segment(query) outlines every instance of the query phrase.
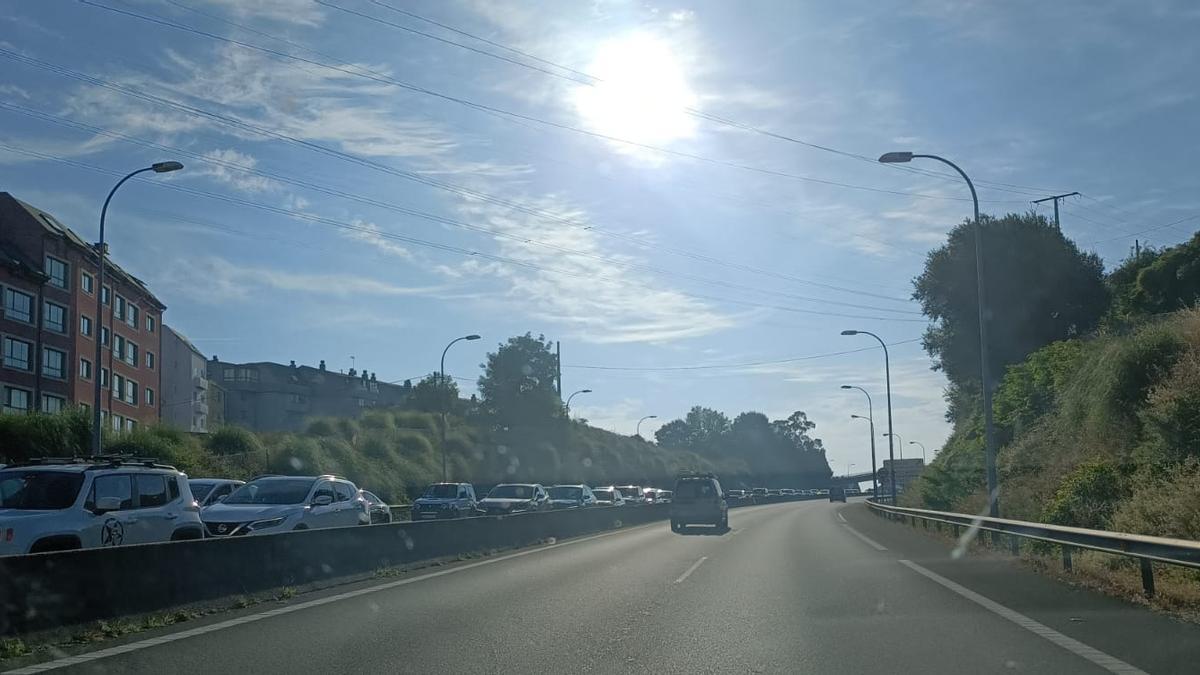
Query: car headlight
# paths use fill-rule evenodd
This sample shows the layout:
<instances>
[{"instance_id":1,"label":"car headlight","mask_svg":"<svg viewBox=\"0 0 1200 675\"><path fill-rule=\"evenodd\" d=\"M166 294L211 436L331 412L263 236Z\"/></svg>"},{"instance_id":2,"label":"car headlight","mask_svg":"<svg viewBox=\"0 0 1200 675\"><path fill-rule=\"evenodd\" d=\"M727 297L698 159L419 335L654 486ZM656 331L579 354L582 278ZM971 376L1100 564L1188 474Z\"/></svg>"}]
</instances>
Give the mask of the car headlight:
<instances>
[{"instance_id":1,"label":"car headlight","mask_svg":"<svg viewBox=\"0 0 1200 675\"><path fill-rule=\"evenodd\" d=\"M272 519L253 522L248 527L249 530L254 530L265 529L278 526L286 520L286 516Z\"/></svg>"}]
</instances>

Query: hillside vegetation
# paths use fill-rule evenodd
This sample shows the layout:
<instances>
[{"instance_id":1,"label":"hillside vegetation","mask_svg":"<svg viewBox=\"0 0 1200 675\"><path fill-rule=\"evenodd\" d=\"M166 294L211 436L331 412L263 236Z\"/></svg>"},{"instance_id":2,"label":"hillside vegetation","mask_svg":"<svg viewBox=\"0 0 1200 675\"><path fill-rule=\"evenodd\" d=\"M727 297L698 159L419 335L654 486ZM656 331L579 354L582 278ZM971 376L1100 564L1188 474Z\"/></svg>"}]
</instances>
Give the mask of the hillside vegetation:
<instances>
[{"instance_id":1,"label":"hillside vegetation","mask_svg":"<svg viewBox=\"0 0 1200 675\"><path fill-rule=\"evenodd\" d=\"M1162 252L1148 251L1127 260L1105 278L1109 301L1091 334L1050 341L1007 367L995 390L994 405L1000 479L1000 509L1004 517L1200 540L1200 311L1193 309L1200 291L1200 237ZM986 507L982 426L976 383L952 383L949 395L954 432L936 458L903 498L908 504L955 511L982 512Z\"/></svg>"}]
</instances>

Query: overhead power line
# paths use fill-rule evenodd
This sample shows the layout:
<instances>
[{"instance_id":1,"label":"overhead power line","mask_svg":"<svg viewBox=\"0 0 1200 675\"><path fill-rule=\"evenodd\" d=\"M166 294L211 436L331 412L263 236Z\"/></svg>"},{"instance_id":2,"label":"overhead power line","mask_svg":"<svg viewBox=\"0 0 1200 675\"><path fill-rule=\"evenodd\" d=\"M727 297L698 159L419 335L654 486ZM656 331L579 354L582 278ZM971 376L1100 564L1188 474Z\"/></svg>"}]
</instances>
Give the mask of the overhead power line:
<instances>
[{"instance_id":1,"label":"overhead power line","mask_svg":"<svg viewBox=\"0 0 1200 675\"><path fill-rule=\"evenodd\" d=\"M142 181L149 185L224 202L256 209L344 230L368 234L372 236L486 260L537 271L590 280L602 280L626 284L658 293L661 289L652 285L610 276L551 267L509 257L398 234L301 211L274 206L249 200L159 181ZM672 294L706 301L810 315L881 321L924 323L925 319L856 315L799 308L783 305L769 304L671 289ZM110 175L119 175L119 172L62 157L0 142L0 149L46 160L54 161L88 170L97 171Z\"/></svg>"},{"instance_id":2,"label":"overhead power line","mask_svg":"<svg viewBox=\"0 0 1200 675\"><path fill-rule=\"evenodd\" d=\"M1192 214L1167 223L1149 227L1144 229L1133 232L1129 232L1121 235L1091 242L1093 245L1106 243L1123 240L1142 235L1152 232L1172 227L1188 221L1200 219L1200 214Z\"/></svg>"},{"instance_id":3,"label":"overhead power line","mask_svg":"<svg viewBox=\"0 0 1200 675\"><path fill-rule=\"evenodd\" d=\"M629 366L587 365L564 364L563 368L568 368L611 371L663 372L678 371L687 371L752 367L783 364L827 358L880 349L876 346L865 347L828 353L780 359L737 363L652 367ZM923 338L913 338L887 344L889 347L917 342Z\"/></svg>"},{"instance_id":4,"label":"overhead power line","mask_svg":"<svg viewBox=\"0 0 1200 675\"><path fill-rule=\"evenodd\" d=\"M280 58L296 61L440 99L480 111L485 111L634 147L720 166L811 183L869 192L945 201L970 201L969 197L955 197L874 187L824 179L750 165L734 161L710 157L626 139L469 100L359 68L347 68L230 38L165 19L109 6L90 0L75 0L81 4L215 40ZM1024 203L1018 200L979 200L988 203Z\"/></svg>"},{"instance_id":5,"label":"overhead power line","mask_svg":"<svg viewBox=\"0 0 1200 675\"><path fill-rule=\"evenodd\" d=\"M605 229L588 222L575 219L459 185L430 178L421 174L396 168L383 163L290 135L228 115L207 110L93 76L0 47L0 56L56 74L115 91L127 96L173 109L246 132L290 143L318 153L407 180L446 191L467 199L493 204L542 219L584 229L645 247L694 260L722 266L736 270L821 288L897 302L909 302L910 300L815 281L739 263L731 262L686 249L663 246L634 236Z\"/></svg>"},{"instance_id":6,"label":"overhead power line","mask_svg":"<svg viewBox=\"0 0 1200 675\"><path fill-rule=\"evenodd\" d=\"M533 61L565 72L556 72L511 58L448 39L338 5L328 0L313 0L323 6L479 54L548 75L589 86L604 82L602 78L466 31L379 0L368 0L373 4L399 14L427 23ZM791 143L895 170L945 179L958 183L961 179L957 175L939 171L891 164L880 164L875 158L816 143L727 118L690 107L682 107L683 111L690 115L709 121ZM1048 189L986 180L975 180L976 184L996 190L1031 195L1044 194Z\"/></svg>"}]
</instances>

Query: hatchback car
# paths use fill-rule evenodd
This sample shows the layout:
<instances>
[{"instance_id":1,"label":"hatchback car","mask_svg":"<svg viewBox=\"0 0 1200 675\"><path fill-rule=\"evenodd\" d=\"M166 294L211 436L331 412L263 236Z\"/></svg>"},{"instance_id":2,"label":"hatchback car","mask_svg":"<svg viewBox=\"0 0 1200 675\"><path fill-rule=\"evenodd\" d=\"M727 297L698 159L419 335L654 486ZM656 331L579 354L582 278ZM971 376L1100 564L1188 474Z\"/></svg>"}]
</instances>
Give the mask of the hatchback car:
<instances>
[{"instance_id":1,"label":"hatchback car","mask_svg":"<svg viewBox=\"0 0 1200 675\"><path fill-rule=\"evenodd\" d=\"M723 529L728 527L728 507L719 483L716 477L710 474L691 474L678 477L673 492L673 499L669 511L671 526L674 531L680 531L689 524L710 524Z\"/></svg>"},{"instance_id":2,"label":"hatchback car","mask_svg":"<svg viewBox=\"0 0 1200 675\"><path fill-rule=\"evenodd\" d=\"M614 487L610 486L608 487L594 488L592 491L597 500L597 506L625 506L625 501L619 490Z\"/></svg>"},{"instance_id":3,"label":"hatchback car","mask_svg":"<svg viewBox=\"0 0 1200 675\"><path fill-rule=\"evenodd\" d=\"M513 513L549 510L551 507L549 497L541 484L500 484L493 488L484 499L480 501L478 507L479 511L486 515L507 515Z\"/></svg>"},{"instance_id":4,"label":"hatchback car","mask_svg":"<svg viewBox=\"0 0 1200 675\"><path fill-rule=\"evenodd\" d=\"M467 517L476 514L477 502L475 490L470 483L435 483L426 487L419 498L413 502L411 514L412 520L428 520Z\"/></svg>"},{"instance_id":5,"label":"hatchback car","mask_svg":"<svg viewBox=\"0 0 1200 675\"><path fill-rule=\"evenodd\" d=\"M367 503L370 523L375 524L391 523L393 519L390 506L375 494L368 491L363 490L359 493Z\"/></svg>"},{"instance_id":6,"label":"hatchback car","mask_svg":"<svg viewBox=\"0 0 1200 675\"><path fill-rule=\"evenodd\" d=\"M201 508L220 502L240 486L245 484L245 481L229 479L211 478L196 478L187 480L193 497Z\"/></svg>"},{"instance_id":7,"label":"hatchback car","mask_svg":"<svg viewBox=\"0 0 1200 675\"><path fill-rule=\"evenodd\" d=\"M11 465L0 471L0 556L75 549L149 543L203 538L203 526L185 475L173 467L148 460L114 456L83 459L44 459Z\"/></svg>"},{"instance_id":8,"label":"hatchback car","mask_svg":"<svg viewBox=\"0 0 1200 675\"><path fill-rule=\"evenodd\" d=\"M645 503L643 487L634 485L627 485L623 486L617 486L615 489L620 492L625 501L625 506L641 505Z\"/></svg>"},{"instance_id":9,"label":"hatchback car","mask_svg":"<svg viewBox=\"0 0 1200 675\"><path fill-rule=\"evenodd\" d=\"M370 516L367 502L353 483L343 478L330 475L317 476L267 476L256 478L237 489L222 502L205 508L201 514L208 536L215 537L251 535L310 529L359 525L370 523Z\"/></svg>"},{"instance_id":10,"label":"hatchback car","mask_svg":"<svg viewBox=\"0 0 1200 675\"><path fill-rule=\"evenodd\" d=\"M549 488L547 492L552 508L559 509L591 507L597 505L597 500L591 489L585 485L557 485Z\"/></svg>"}]
</instances>

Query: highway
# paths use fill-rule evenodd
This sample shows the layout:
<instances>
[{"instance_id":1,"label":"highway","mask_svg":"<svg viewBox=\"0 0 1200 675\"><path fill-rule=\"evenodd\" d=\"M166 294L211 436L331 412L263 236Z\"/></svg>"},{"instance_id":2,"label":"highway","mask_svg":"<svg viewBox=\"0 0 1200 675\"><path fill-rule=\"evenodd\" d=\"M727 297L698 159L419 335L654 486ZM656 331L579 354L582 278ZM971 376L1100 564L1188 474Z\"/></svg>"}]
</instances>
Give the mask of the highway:
<instances>
[{"instance_id":1,"label":"highway","mask_svg":"<svg viewBox=\"0 0 1200 675\"><path fill-rule=\"evenodd\" d=\"M846 505L812 501L731 510L731 530L720 534L695 527L694 534L676 535L663 522L450 566L426 568L396 578L336 588L105 644L72 660L43 663L63 673L226 672L514 672L796 673L807 672L1035 673L1192 672L1200 659L1200 628L1052 581L1000 560L950 560L944 544L871 515L860 501Z\"/></svg>"}]
</instances>

